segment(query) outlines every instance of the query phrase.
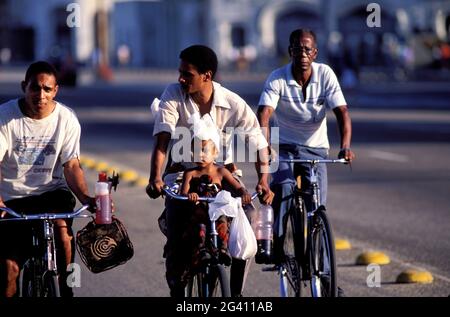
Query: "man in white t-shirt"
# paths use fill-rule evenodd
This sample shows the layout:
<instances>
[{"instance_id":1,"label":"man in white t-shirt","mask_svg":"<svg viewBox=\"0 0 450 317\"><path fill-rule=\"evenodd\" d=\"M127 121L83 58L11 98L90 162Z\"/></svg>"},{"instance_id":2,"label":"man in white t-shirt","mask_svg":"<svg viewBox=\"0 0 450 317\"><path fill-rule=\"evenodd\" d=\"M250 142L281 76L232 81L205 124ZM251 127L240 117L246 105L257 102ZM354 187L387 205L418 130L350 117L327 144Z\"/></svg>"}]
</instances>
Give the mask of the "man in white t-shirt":
<instances>
[{"instance_id":1,"label":"man in white t-shirt","mask_svg":"<svg viewBox=\"0 0 450 317\"><path fill-rule=\"evenodd\" d=\"M339 157L351 161L355 156L350 148L351 140L351 121L345 100L336 76L331 68L327 65L314 62L318 53L315 34L311 30L297 29L291 33L289 43L290 63L273 71L267 79L259 101L258 117L261 127L269 128L269 120L275 112L274 125L279 127L279 158L324 159L328 157L329 145L327 132L326 109L332 110L336 116L341 138ZM302 186L308 187L310 183L309 176L309 165L280 163L277 171L273 173L271 187L275 194L273 205L276 217L274 226L275 262L281 248L277 247L282 241L282 227L280 221L293 204L291 198L296 176L301 175ZM325 164L319 164L318 174L321 191L321 204L325 205L327 190L327 172ZM266 139L270 140L269 129L266 129ZM311 202L306 201L307 209L311 210Z\"/></svg>"},{"instance_id":2,"label":"man in white t-shirt","mask_svg":"<svg viewBox=\"0 0 450 317\"><path fill-rule=\"evenodd\" d=\"M58 90L56 70L47 62L40 61L30 65L26 72L25 79L22 83L23 98L12 100L0 105L0 206L6 206L21 213L66 212L72 211L76 202L73 194L84 204L94 205L94 199L89 196L88 189L79 161L80 153L80 125L74 111L54 100ZM5 222L0 224L0 275L0 298L13 296L17 293L16 284L20 269L30 250L30 224L23 222ZM67 275L66 268L74 259L74 239L71 227L72 221L59 219L54 221L57 243L57 264L61 274L60 281L61 295L69 297L74 295L66 283ZM5 212L1 212L0 217L6 217Z\"/></svg>"}]
</instances>

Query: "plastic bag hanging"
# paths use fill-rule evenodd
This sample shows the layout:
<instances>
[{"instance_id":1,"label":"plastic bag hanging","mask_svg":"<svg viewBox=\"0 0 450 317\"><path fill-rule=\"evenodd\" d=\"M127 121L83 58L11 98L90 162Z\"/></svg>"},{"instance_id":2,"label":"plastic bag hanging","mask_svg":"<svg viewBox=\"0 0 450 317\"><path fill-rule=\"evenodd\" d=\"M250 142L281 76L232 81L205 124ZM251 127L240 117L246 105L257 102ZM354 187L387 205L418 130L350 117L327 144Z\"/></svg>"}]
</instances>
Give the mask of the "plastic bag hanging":
<instances>
[{"instance_id":1,"label":"plastic bag hanging","mask_svg":"<svg viewBox=\"0 0 450 317\"><path fill-rule=\"evenodd\" d=\"M237 216L239 211L239 207L241 204L241 198L235 198L231 196L231 193L225 190L221 190L216 196L214 202L209 203L209 207L208 211L209 215L211 221L215 221L222 215L229 217L233 217L233 218Z\"/></svg>"},{"instance_id":2,"label":"plastic bag hanging","mask_svg":"<svg viewBox=\"0 0 450 317\"><path fill-rule=\"evenodd\" d=\"M233 219L230 228L230 235L229 239L228 244L230 255L234 258L245 260L249 259L255 256L257 252L257 243L255 235L253 230L246 216L242 207L240 206L237 216Z\"/></svg>"}]
</instances>

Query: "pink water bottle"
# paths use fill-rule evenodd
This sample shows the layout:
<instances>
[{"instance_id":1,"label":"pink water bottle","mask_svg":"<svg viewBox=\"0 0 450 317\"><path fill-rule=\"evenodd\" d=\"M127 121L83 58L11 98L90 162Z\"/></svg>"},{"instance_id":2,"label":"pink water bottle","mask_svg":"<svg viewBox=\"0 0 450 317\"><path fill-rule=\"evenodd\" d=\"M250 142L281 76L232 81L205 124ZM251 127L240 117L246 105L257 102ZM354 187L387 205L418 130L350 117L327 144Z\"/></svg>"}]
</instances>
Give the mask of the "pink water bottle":
<instances>
[{"instance_id":1,"label":"pink water bottle","mask_svg":"<svg viewBox=\"0 0 450 317\"><path fill-rule=\"evenodd\" d=\"M95 186L95 198L97 210L96 211L96 216L95 220L96 224L109 224L112 222L112 218L111 201L109 185L107 179L106 173L103 172L99 173L99 178Z\"/></svg>"}]
</instances>

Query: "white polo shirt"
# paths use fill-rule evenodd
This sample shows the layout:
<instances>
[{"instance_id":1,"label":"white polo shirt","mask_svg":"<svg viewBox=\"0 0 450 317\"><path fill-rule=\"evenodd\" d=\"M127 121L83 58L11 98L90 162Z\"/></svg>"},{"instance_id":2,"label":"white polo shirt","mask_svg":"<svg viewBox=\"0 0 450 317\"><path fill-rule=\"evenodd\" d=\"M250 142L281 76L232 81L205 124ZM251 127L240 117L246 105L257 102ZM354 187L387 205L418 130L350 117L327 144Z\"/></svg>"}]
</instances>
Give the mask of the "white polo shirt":
<instances>
[{"instance_id":1,"label":"white polo shirt","mask_svg":"<svg viewBox=\"0 0 450 317\"><path fill-rule=\"evenodd\" d=\"M327 134L326 109L332 109L338 106L347 105L336 75L328 65L320 63L313 62L311 78L306 90L306 99L303 99L302 88L293 77L291 69L292 62L272 72L266 81L264 89L260 97L259 106L269 106L275 109L275 126L280 127L279 133L280 137L280 144L295 144L304 145L310 147L329 149L329 143Z\"/></svg>"},{"instance_id":2,"label":"white polo shirt","mask_svg":"<svg viewBox=\"0 0 450 317\"><path fill-rule=\"evenodd\" d=\"M213 82L213 87L214 91L212 105L210 112L205 115L210 115L218 130L221 135L221 141L225 148L224 164L233 162L233 155L231 146L231 138L238 127L248 139L250 149L259 150L268 146L267 142L261 131L258 121L255 114L247 103L235 93L223 87L218 82ZM155 117L153 135L163 132L168 132L173 136L177 127L182 127L191 128L189 120L193 114L199 112L199 107L191 97L182 90L180 83L175 83L169 85L162 94L158 112Z\"/></svg>"}]
</instances>

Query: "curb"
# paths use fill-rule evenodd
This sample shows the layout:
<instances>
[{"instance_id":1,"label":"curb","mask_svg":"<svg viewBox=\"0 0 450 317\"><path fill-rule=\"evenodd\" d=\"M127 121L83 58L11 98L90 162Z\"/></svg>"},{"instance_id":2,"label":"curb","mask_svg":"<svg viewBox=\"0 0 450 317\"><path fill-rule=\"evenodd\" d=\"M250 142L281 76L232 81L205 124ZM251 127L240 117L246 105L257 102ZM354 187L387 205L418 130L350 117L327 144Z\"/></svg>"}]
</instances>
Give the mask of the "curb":
<instances>
[{"instance_id":1,"label":"curb","mask_svg":"<svg viewBox=\"0 0 450 317\"><path fill-rule=\"evenodd\" d=\"M84 155L80 157L80 164L84 167L91 170L98 172L106 172L107 174L111 174L114 172L120 175L120 181L128 184L132 186L136 186L145 188L148 183L148 178L140 176L138 172L134 170L130 169L121 169L115 166L111 166L111 165L104 161L97 161L90 157Z\"/></svg>"},{"instance_id":2,"label":"curb","mask_svg":"<svg viewBox=\"0 0 450 317\"><path fill-rule=\"evenodd\" d=\"M356 260L356 264L359 265L367 265L372 264L385 265L390 263L390 258L385 254L381 252L376 251L373 251L369 252L364 252L359 255Z\"/></svg>"},{"instance_id":3,"label":"curb","mask_svg":"<svg viewBox=\"0 0 450 317\"><path fill-rule=\"evenodd\" d=\"M351 244L348 240L344 239L336 239L335 242L335 249L338 250L348 250L352 248Z\"/></svg>"},{"instance_id":4,"label":"curb","mask_svg":"<svg viewBox=\"0 0 450 317\"><path fill-rule=\"evenodd\" d=\"M397 277L396 282L399 283L419 283L428 284L433 282L433 277L431 273L427 271L423 270L418 270L411 269L401 272Z\"/></svg>"}]
</instances>

